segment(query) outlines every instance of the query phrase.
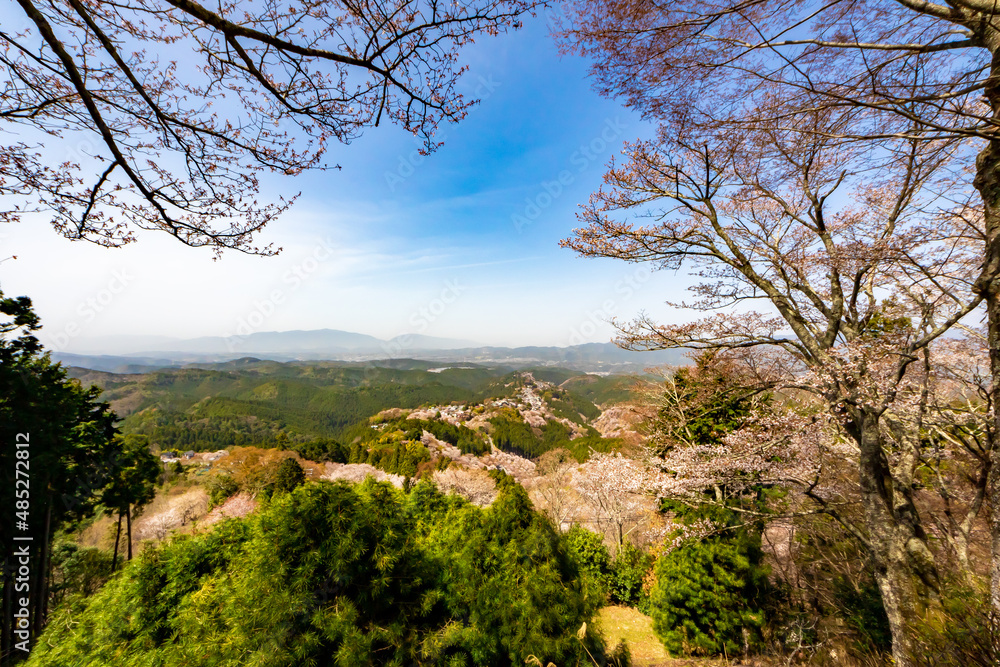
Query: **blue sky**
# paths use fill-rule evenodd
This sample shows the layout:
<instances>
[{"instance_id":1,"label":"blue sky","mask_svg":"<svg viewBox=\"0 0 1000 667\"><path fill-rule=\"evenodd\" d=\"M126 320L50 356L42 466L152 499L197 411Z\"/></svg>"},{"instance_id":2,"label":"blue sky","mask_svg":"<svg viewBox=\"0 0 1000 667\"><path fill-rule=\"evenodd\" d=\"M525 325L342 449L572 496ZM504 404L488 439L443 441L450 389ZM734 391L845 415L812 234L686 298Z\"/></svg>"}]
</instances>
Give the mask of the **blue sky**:
<instances>
[{"instance_id":1,"label":"blue sky","mask_svg":"<svg viewBox=\"0 0 1000 667\"><path fill-rule=\"evenodd\" d=\"M0 286L7 295L31 295L44 322L43 341L64 351L87 351L102 337L125 334L188 337L258 331L329 328L361 332L385 338L414 332L501 345L562 345L609 340L613 330L603 321L612 316L628 318L644 310L666 322L688 317L663 305L665 298L677 299L688 281L684 276L608 260L583 259L557 245L576 226L576 208L599 185L606 164L624 141L651 135L652 128L614 101L602 99L591 89L586 60L559 56L541 16L513 34L481 40L462 54L470 69L462 80L463 93L483 99L460 124L442 127L443 147L429 157L419 157L413 137L392 126L375 128L348 146L333 146L328 159L343 169L266 179L265 195L303 193L294 207L259 238L285 248L278 257L262 258L229 253L214 262L210 251L187 248L163 234L145 233L130 247L111 250L60 238L38 217L0 228L0 258L16 254L19 259L0 262Z\"/></svg>"}]
</instances>

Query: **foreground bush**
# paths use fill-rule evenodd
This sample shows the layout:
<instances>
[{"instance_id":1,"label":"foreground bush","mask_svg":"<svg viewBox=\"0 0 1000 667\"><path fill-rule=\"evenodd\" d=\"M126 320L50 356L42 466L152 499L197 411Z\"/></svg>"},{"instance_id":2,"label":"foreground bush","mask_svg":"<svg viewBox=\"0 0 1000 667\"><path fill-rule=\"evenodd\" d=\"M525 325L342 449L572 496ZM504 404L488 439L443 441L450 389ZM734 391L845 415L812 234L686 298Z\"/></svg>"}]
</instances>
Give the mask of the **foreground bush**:
<instances>
[{"instance_id":1,"label":"foreground bush","mask_svg":"<svg viewBox=\"0 0 1000 667\"><path fill-rule=\"evenodd\" d=\"M92 598L59 611L32 652L29 666L87 667L171 665L289 667L300 665L522 665L529 654L561 666L588 662L584 644L600 661L603 648L595 637L577 638L577 630L593 615L600 600L584 593L576 569L549 523L533 510L523 489L498 475L498 498L489 509L480 509L455 496L444 496L427 483L420 483L407 495L385 484L310 483L277 498L256 517L226 522L204 536L184 537L148 550Z\"/></svg>"},{"instance_id":2,"label":"foreground bush","mask_svg":"<svg viewBox=\"0 0 1000 667\"><path fill-rule=\"evenodd\" d=\"M645 613L649 606L648 596L643 592L643 583L653 563L651 557L636 546L626 542L619 547L618 552L611 566L610 581L610 595L611 601L618 604L637 607Z\"/></svg>"},{"instance_id":3,"label":"foreground bush","mask_svg":"<svg viewBox=\"0 0 1000 667\"><path fill-rule=\"evenodd\" d=\"M612 582L612 560L608 550L604 543L603 536L584 528L578 524L574 524L564 536L564 541L570 556L576 564L587 585L603 598L608 596Z\"/></svg>"},{"instance_id":4,"label":"foreground bush","mask_svg":"<svg viewBox=\"0 0 1000 667\"><path fill-rule=\"evenodd\" d=\"M919 648L917 662L922 667L995 667L1000 664L1000 619L991 613L988 595L985 590L971 589L966 585L949 582L942 588L941 607L914 623Z\"/></svg>"},{"instance_id":5,"label":"foreground bush","mask_svg":"<svg viewBox=\"0 0 1000 667\"><path fill-rule=\"evenodd\" d=\"M701 539L688 541L678 548L661 556L655 564L656 583L650 595L650 610L654 631L672 655L734 655L762 648L766 609L777 595L768 580L769 569L763 563L760 532L754 527L740 527L731 512L709 507L678 516L682 521L697 520L705 516L711 517L715 526L725 526L728 520L732 527Z\"/></svg>"}]
</instances>

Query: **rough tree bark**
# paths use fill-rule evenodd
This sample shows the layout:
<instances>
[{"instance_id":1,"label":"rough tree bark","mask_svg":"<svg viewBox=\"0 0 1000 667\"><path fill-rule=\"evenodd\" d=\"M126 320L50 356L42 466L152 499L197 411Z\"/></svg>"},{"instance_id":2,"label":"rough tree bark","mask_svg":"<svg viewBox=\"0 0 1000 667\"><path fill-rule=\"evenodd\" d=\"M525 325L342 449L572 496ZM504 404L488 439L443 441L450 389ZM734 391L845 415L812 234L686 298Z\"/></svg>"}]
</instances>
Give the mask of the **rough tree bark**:
<instances>
[{"instance_id":1,"label":"rough tree bark","mask_svg":"<svg viewBox=\"0 0 1000 667\"><path fill-rule=\"evenodd\" d=\"M898 665L911 664L914 656L914 639L907 625L914 619L921 618L929 600L937 595L937 571L927 543L927 537L920 524L907 474L891 473L885 454L878 415L868 410L855 411L853 422L848 427L860 447L859 478L875 574L893 636L893 657Z\"/></svg>"},{"instance_id":2,"label":"rough tree bark","mask_svg":"<svg viewBox=\"0 0 1000 667\"><path fill-rule=\"evenodd\" d=\"M1000 123L1000 33L991 28L983 40L988 40L992 54L989 79L984 90L984 98L990 107L992 124L989 128L991 138L977 156L974 185L982 197L986 238L986 250L981 275L975 287L984 298L987 309L988 331L988 344L992 377L993 406L1000 406L1000 136L996 135ZM992 460L989 487L991 538L990 601L993 617L1000 622L1000 449L994 447L991 456ZM1000 429L1000 410L994 409L995 428Z\"/></svg>"},{"instance_id":3,"label":"rough tree bark","mask_svg":"<svg viewBox=\"0 0 1000 667\"><path fill-rule=\"evenodd\" d=\"M994 622L1000 625L1000 451L993 451L992 456L992 462L990 474L990 492L992 499L990 518L992 533L991 587L990 595L991 606Z\"/></svg>"},{"instance_id":4,"label":"rough tree bark","mask_svg":"<svg viewBox=\"0 0 1000 667\"><path fill-rule=\"evenodd\" d=\"M128 507L125 513L126 517L127 533L127 557L130 562L133 556L132 551L132 541L131 518L131 507Z\"/></svg>"}]
</instances>

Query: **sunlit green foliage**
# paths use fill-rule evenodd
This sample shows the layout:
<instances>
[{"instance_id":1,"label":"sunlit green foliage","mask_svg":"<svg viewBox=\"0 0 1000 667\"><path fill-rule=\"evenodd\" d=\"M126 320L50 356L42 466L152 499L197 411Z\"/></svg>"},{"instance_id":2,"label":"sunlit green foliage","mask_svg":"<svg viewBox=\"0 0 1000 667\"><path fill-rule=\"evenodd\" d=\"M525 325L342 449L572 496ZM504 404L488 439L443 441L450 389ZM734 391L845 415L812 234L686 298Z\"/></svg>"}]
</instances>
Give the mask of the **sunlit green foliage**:
<instances>
[{"instance_id":1,"label":"sunlit green foliage","mask_svg":"<svg viewBox=\"0 0 1000 667\"><path fill-rule=\"evenodd\" d=\"M736 375L737 371L715 352L707 351L696 356L694 366L677 369L667 383L658 414L651 425L653 431L666 449L676 446L695 445L721 445L725 435L743 426L752 413L756 404L770 401L770 394L760 392L754 387L749 387Z\"/></svg>"},{"instance_id":2,"label":"sunlit green foliage","mask_svg":"<svg viewBox=\"0 0 1000 667\"><path fill-rule=\"evenodd\" d=\"M716 655L734 655L760 646L766 618L765 610L776 594L768 579L769 568L764 565L760 529L742 526L738 515L733 511L711 506L687 510L675 505L678 520L687 523L709 520L717 529L716 534L697 540L690 540L659 558L655 564L656 584L650 594L650 614L654 620L653 629L671 654Z\"/></svg>"},{"instance_id":3,"label":"sunlit green foliage","mask_svg":"<svg viewBox=\"0 0 1000 667\"><path fill-rule=\"evenodd\" d=\"M520 418L516 412L510 411L490 419L493 442L499 449L528 458L536 458L547 452L559 449L564 449L570 452L577 461L582 462L587 459L591 451L606 452L618 450L622 445L621 440L614 438L603 438L593 429L589 428L589 434L582 437L572 438L572 433L566 425L558 421L549 421L539 429L534 429Z\"/></svg>"},{"instance_id":4,"label":"sunlit green foliage","mask_svg":"<svg viewBox=\"0 0 1000 667\"><path fill-rule=\"evenodd\" d=\"M399 418L380 422L373 427L360 427L351 431L350 435L358 437L363 441L371 441L377 439L380 432L401 432L404 439L412 441L420 441L425 431L442 441L457 447L464 454L482 455L489 452L489 445L481 434L463 425L456 425L440 420L433 420Z\"/></svg>"},{"instance_id":5,"label":"sunlit green foliage","mask_svg":"<svg viewBox=\"0 0 1000 667\"><path fill-rule=\"evenodd\" d=\"M988 597L984 592L986 582L976 582L971 588L967 582L949 581L942 588L941 608L914 623L917 636L918 647L916 664L922 667L994 667L1000 663L1000 621L991 610Z\"/></svg>"},{"instance_id":6,"label":"sunlit green foliage","mask_svg":"<svg viewBox=\"0 0 1000 667\"><path fill-rule=\"evenodd\" d=\"M409 439L405 430L389 428L369 434L372 439L359 439L351 444L348 459L350 463L366 463L390 473L410 477L415 476L420 464L431 460L430 450L418 439Z\"/></svg>"},{"instance_id":7,"label":"sunlit green foliage","mask_svg":"<svg viewBox=\"0 0 1000 667\"><path fill-rule=\"evenodd\" d=\"M220 504L240 490L240 484L230 475L224 473L219 475L214 475L206 482L205 487L209 494L210 502L213 506Z\"/></svg>"},{"instance_id":8,"label":"sunlit green foliage","mask_svg":"<svg viewBox=\"0 0 1000 667\"><path fill-rule=\"evenodd\" d=\"M611 600L619 604L630 606L636 606L643 610L648 609L648 599L643 590L643 583L653 563L651 558L647 553L628 542L621 544L609 571L609 591Z\"/></svg>"},{"instance_id":9,"label":"sunlit green foliage","mask_svg":"<svg viewBox=\"0 0 1000 667\"><path fill-rule=\"evenodd\" d=\"M408 494L372 481L355 487L342 483L310 483L274 498L264 510L246 520L230 520L204 535L182 537L146 551L91 599L63 609L31 655L28 665L41 666L261 665L270 667L308 665L522 665L529 654L560 665L583 664L586 645L600 660L604 649L592 635L579 641L577 631L595 612L600 600L586 592L555 528L533 509L522 487L497 473L498 497L491 507L482 510L454 496L445 496L423 481Z\"/></svg>"},{"instance_id":10,"label":"sunlit green foliage","mask_svg":"<svg viewBox=\"0 0 1000 667\"><path fill-rule=\"evenodd\" d=\"M607 548L604 544L603 536L584 528L578 524L574 524L564 536L564 540L570 557L574 560L586 583L590 586L602 597L607 596L612 582L612 561Z\"/></svg>"},{"instance_id":11,"label":"sunlit green foliage","mask_svg":"<svg viewBox=\"0 0 1000 667\"><path fill-rule=\"evenodd\" d=\"M579 423L599 417L602 411L590 401L565 390L556 390L548 404L555 415L568 420Z\"/></svg>"}]
</instances>

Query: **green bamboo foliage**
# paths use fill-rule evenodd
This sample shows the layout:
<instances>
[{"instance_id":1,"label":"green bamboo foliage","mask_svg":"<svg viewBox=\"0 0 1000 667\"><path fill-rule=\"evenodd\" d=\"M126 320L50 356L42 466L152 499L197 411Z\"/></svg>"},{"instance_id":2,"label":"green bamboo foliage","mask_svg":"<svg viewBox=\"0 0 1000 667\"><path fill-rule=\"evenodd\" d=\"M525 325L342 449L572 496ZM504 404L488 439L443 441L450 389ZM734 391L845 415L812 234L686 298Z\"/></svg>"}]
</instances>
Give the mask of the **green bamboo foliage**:
<instances>
[{"instance_id":1,"label":"green bamboo foliage","mask_svg":"<svg viewBox=\"0 0 1000 667\"><path fill-rule=\"evenodd\" d=\"M177 665L274 667L308 665L522 665L529 654L566 666L586 659L585 646L599 656L604 652L598 638L577 639L578 628L595 613L599 598L585 593L575 564L568 558L559 536L545 518L534 511L523 488L498 473L499 498L490 508L480 509L456 497L441 495L429 482L418 483L408 494L382 483L308 483L276 497L256 516L224 523L206 534L177 538L159 547L147 549L96 595L74 606L63 606L30 658L31 667L98 666L147 667Z\"/></svg>"}]
</instances>

